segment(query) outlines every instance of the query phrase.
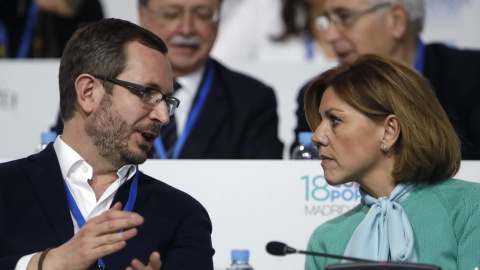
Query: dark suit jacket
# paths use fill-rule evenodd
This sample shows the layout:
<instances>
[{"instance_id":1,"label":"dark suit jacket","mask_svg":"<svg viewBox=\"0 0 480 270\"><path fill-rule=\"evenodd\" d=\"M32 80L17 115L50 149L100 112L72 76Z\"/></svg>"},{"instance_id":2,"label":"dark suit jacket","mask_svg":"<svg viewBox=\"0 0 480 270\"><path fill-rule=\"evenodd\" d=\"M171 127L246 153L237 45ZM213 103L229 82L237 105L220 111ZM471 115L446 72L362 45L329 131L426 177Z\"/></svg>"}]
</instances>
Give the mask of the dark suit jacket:
<instances>
[{"instance_id":1,"label":"dark suit jacket","mask_svg":"<svg viewBox=\"0 0 480 270\"><path fill-rule=\"evenodd\" d=\"M453 49L441 44L425 45L425 53L423 74L431 83L437 97L448 116L461 142L461 151L463 160L480 159L480 55L480 51ZM304 111L304 102L303 98L306 90L306 85L301 90L297 98L298 107L296 112L297 118L297 126L295 130L296 139L292 145L291 150L298 144L298 133L304 131L311 131L305 118Z\"/></svg>"},{"instance_id":2,"label":"dark suit jacket","mask_svg":"<svg viewBox=\"0 0 480 270\"><path fill-rule=\"evenodd\" d=\"M278 137L278 122L276 98L273 90L255 79L230 70L216 61L211 59L214 63L214 70L215 74L209 95L196 124L186 142L180 155L181 159L282 159L283 144Z\"/></svg>"},{"instance_id":3,"label":"dark suit jacket","mask_svg":"<svg viewBox=\"0 0 480 270\"><path fill-rule=\"evenodd\" d=\"M209 94L197 121L184 145L179 157L181 159L282 159L283 144L278 137L278 120L276 99L273 89L250 77L230 70L215 60L211 60L214 64L214 70L215 74ZM57 125L51 129L60 134L63 130L63 125L59 117ZM178 110L190 110L190 108L184 108L181 104ZM154 157L152 148L148 158ZM202 82L205 78L205 73Z\"/></svg>"},{"instance_id":4,"label":"dark suit jacket","mask_svg":"<svg viewBox=\"0 0 480 270\"><path fill-rule=\"evenodd\" d=\"M466 160L473 159L480 159L480 55L480 51L453 49L441 44L432 44L425 47L424 76L430 81L441 104L448 115L453 126L462 143L462 159Z\"/></svg>"},{"instance_id":5,"label":"dark suit jacket","mask_svg":"<svg viewBox=\"0 0 480 270\"><path fill-rule=\"evenodd\" d=\"M22 256L43 250L49 247L58 247L73 237L74 232L61 171L52 143L46 149L39 153L23 159L0 164L0 269L14 269L17 262ZM211 242L211 222L207 213L200 203L187 194L140 172L139 177L137 198L133 210L143 216L146 221L138 229L138 235L127 242L126 248L103 258L108 269L125 269L134 257L147 264L150 254L155 250L160 252L164 270L193 269L213 269L212 257L214 253ZM126 181L115 194L114 203L120 201L125 206L132 181Z\"/></svg>"}]
</instances>

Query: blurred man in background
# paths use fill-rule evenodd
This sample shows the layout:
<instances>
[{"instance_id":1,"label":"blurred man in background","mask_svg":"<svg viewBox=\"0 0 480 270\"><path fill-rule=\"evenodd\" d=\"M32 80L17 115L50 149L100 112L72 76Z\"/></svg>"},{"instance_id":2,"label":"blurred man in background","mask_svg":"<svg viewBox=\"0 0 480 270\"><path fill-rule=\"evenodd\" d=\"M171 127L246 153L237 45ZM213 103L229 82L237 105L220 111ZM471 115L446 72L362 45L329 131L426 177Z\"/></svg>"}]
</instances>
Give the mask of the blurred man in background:
<instances>
[{"instance_id":1,"label":"blurred man in background","mask_svg":"<svg viewBox=\"0 0 480 270\"><path fill-rule=\"evenodd\" d=\"M283 144L278 137L278 122L276 98L273 90L257 80L230 70L209 56L212 47L215 41L218 29L221 0L139 0L138 5L140 25L155 33L165 41L169 50L169 58L176 83L174 96L182 100L182 105L161 133L162 140L155 141L154 150L150 153L150 157L159 158L203 159L282 159Z\"/></svg>"},{"instance_id":2,"label":"blurred man in background","mask_svg":"<svg viewBox=\"0 0 480 270\"><path fill-rule=\"evenodd\" d=\"M359 55L367 53L376 53L391 57L414 67L430 81L439 100L461 141L462 160L480 159L480 126L477 121L480 114L480 51L452 49L442 44L424 44L419 37L423 27L425 16L425 4L423 0L327 0L325 4L325 15L317 18L317 24L324 33L327 40L333 47L340 62L347 62L354 61ZM303 112L303 106L304 88L298 96L297 123L296 134L303 131L310 131ZM293 146L299 143L296 141Z\"/></svg>"}]
</instances>

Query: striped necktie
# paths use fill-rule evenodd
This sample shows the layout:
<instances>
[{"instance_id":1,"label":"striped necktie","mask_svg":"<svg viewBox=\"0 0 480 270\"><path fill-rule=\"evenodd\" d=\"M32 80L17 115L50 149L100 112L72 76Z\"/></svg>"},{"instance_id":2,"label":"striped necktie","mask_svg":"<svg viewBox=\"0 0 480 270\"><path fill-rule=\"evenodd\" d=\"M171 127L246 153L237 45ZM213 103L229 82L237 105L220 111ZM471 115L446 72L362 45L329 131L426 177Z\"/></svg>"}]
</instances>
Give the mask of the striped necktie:
<instances>
[{"instance_id":1,"label":"striped necktie","mask_svg":"<svg viewBox=\"0 0 480 270\"><path fill-rule=\"evenodd\" d=\"M161 129L160 133L167 157L170 158L173 156L174 148L175 150L175 145L177 138L177 131L175 119L175 115L173 114L170 118L170 122L165 126ZM181 88L182 87L175 79L174 82L174 92Z\"/></svg>"}]
</instances>

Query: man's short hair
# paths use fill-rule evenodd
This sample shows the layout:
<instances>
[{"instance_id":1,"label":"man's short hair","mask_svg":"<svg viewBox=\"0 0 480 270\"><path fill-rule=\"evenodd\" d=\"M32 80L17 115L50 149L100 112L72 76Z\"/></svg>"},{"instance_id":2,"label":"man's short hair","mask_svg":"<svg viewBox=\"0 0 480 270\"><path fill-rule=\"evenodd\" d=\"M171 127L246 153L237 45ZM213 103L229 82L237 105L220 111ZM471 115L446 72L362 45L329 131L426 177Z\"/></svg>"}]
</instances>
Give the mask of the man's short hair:
<instances>
[{"instance_id":1,"label":"man's short hair","mask_svg":"<svg viewBox=\"0 0 480 270\"><path fill-rule=\"evenodd\" d=\"M369 0L372 5L380 3L388 2L393 4L398 3L403 5L408 15L408 26L412 33L418 36L422 31L424 26L425 16L425 4L424 0Z\"/></svg>"},{"instance_id":2,"label":"man's short hair","mask_svg":"<svg viewBox=\"0 0 480 270\"><path fill-rule=\"evenodd\" d=\"M60 64L59 77L60 99L60 111L62 119L64 122L72 118L75 110L78 105L75 87L75 82L79 75L86 73L89 74L101 75L110 78L115 78L125 70L128 59L126 48L130 42L138 42L145 46L158 51L166 56L167 48L162 39L149 31L133 23L124 20L116 19L106 19L85 26L77 30L72 36L68 42L63 52ZM107 93L111 93L113 85L104 83Z\"/></svg>"}]
</instances>

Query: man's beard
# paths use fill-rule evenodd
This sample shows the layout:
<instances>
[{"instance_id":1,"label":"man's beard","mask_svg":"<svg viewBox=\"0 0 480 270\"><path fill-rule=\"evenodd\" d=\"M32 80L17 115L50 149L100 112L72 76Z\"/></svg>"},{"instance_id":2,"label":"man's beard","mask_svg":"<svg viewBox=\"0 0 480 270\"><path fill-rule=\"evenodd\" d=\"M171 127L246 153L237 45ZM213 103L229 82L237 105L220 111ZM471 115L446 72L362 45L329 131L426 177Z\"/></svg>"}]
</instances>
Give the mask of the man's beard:
<instances>
[{"instance_id":1,"label":"man's beard","mask_svg":"<svg viewBox=\"0 0 480 270\"><path fill-rule=\"evenodd\" d=\"M99 110L95 112L92 117L92 121L86 125L86 132L90 137L95 145L98 149L100 156L111 162L115 166L119 168L128 164L140 164L145 162L147 157L145 153L150 149L140 145L140 147L143 151L138 153L130 149L128 143L130 136L142 126L136 129L128 125L125 119L123 119L115 112L111 109L112 105L112 96L106 92L99 106ZM147 128L151 130L157 128L157 133L160 126L153 124Z\"/></svg>"}]
</instances>

